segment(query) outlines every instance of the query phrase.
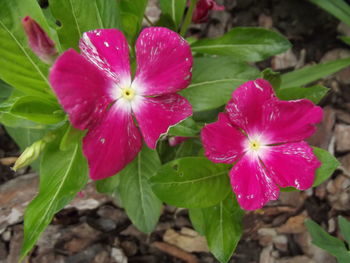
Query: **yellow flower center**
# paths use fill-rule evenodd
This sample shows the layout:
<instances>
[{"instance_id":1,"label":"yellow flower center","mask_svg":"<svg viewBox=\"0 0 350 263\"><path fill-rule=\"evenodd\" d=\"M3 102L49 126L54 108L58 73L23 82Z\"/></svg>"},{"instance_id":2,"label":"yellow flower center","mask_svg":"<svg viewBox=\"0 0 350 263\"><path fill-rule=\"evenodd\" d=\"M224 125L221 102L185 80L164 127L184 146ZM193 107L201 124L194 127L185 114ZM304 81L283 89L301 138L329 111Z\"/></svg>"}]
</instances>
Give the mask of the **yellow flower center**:
<instances>
[{"instance_id":1,"label":"yellow flower center","mask_svg":"<svg viewBox=\"0 0 350 263\"><path fill-rule=\"evenodd\" d=\"M259 141L255 140L253 140L249 142L249 148L252 150L257 151L259 150L261 145Z\"/></svg>"},{"instance_id":2,"label":"yellow flower center","mask_svg":"<svg viewBox=\"0 0 350 263\"><path fill-rule=\"evenodd\" d=\"M122 95L124 99L131 100L133 99L135 95L135 91L133 89L129 88L124 88L122 91Z\"/></svg>"}]
</instances>

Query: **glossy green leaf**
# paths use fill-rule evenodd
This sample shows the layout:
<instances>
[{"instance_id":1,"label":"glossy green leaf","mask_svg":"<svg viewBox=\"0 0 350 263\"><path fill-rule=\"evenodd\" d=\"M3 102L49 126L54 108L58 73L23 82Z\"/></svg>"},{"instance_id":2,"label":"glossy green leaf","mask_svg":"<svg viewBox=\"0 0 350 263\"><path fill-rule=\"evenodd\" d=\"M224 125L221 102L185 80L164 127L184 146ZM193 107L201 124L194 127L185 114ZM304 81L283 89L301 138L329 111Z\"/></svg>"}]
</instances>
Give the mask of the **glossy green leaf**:
<instances>
[{"instance_id":1,"label":"glossy green leaf","mask_svg":"<svg viewBox=\"0 0 350 263\"><path fill-rule=\"evenodd\" d=\"M288 50L291 46L290 42L279 33L261 28L247 27L236 27L221 37L214 39L201 39L191 44L192 52L203 53L216 55L231 56L238 60L253 62L260 61L274 55L282 53Z\"/></svg>"},{"instance_id":2,"label":"glossy green leaf","mask_svg":"<svg viewBox=\"0 0 350 263\"><path fill-rule=\"evenodd\" d=\"M337 168L340 164L338 160L331 154L327 151L323 149L315 147L313 147L313 151L317 158L322 164L317 170L315 180L313 185L314 187L320 184L329 178Z\"/></svg>"},{"instance_id":3,"label":"glossy green leaf","mask_svg":"<svg viewBox=\"0 0 350 263\"><path fill-rule=\"evenodd\" d=\"M189 216L192 224L195 230L199 233L204 236L205 235L206 225L204 213L204 209L202 208L192 208L188 210L189 212Z\"/></svg>"},{"instance_id":4,"label":"glossy green leaf","mask_svg":"<svg viewBox=\"0 0 350 263\"><path fill-rule=\"evenodd\" d=\"M122 18L122 24L123 30L127 36L130 43L133 44L142 26L142 22L144 17L145 10L148 2L148 0L120 0L120 6Z\"/></svg>"},{"instance_id":5,"label":"glossy green leaf","mask_svg":"<svg viewBox=\"0 0 350 263\"><path fill-rule=\"evenodd\" d=\"M1 78L15 88L29 95L49 98L53 96L50 89L47 76L48 72L48 66L39 60L39 59L30 49L27 44L27 39L22 26L21 21L25 16L29 15L38 22L47 33L49 33L49 27L36 0L0 0L0 77Z\"/></svg>"},{"instance_id":6,"label":"glossy green leaf","mask_svg":"<svg viewBox=\"0 0 350 263\"><path fill-rule=\"evenodd\" d=\"M350 7L348 3L346 1L342 0L309 0L313 3L324 9L327 12L338 18L340 20L349 26L350 26Z\"/></svg>"},{"instance_id":7,"label":"glossy green leaf","mask_svg":"<svg viewBox=\"0 0 350 263\"><path fill-rule=\"evenodd\" d=\"M307 87L295 87L280 89L277 91L277 95L280 99L285 100L307 99L311 100L313 103L318 104L327 93L328 93L329 89L324 86L320 85L313 85L315 86Z\"/></svg>"},{"instance_id":8,"label":"glossy green leaf","mask_svg":"<svg viewBox=\"0 0 350 263\"><path fill-rule=\"evenodd\" d=\"M65 114L61 108L58 103L43 100L37 97L29 96L18 98L11 108L10 113L21 117L25 119L43 124L54 124L63 121L65 118Z\"/></svg>"},{"instance_id":9,"label":"glossy green leaf","mask_svg":"<svg viewBox=\"0 0 350 263\"><path fill-rule=\"evenodd\" d=\"M261 74L262 78L268 81L272 86L275 91L278 91L280 87L281 83L281 73L279 72L274 72L272 69L268 68L261 72Z\"/></svg>"},{"instance_id":10,"label":"glossy green leaf","mask_svg":"<svg viewBox=\"0 0 350 263\"><path fill-rule=\"evenodd\" d=\"M170 136L176 136L191 137L195 136L200 132L201 128L201 126L199 125L190 117L179 123L175 126L172 126L169 130L167 134Z\"/></svg>"},{"instance_id":11,"label":"glossy green leaf","mask_svg":"<svg viewBox=\"0 0 350 263\"><path fill-rule=\"evenodd\" d=\"M192 81L188 88L181 91L180 94L186 97L192 105L194 111L201 111L215 109L227 103L231 97L232 93L238 86L251 79L255 79L260 75L257 69L245 63L236 62L236 58L224 57L219 57L215 58L211 57L202 57L200 58L195 58L193 70Z\"/></svg>"},{"instance_id":12,"label":"glossy green leaf","mask_svg":"<svg viewBox=\"0 0 350 263\"><path fill-rule=\"evenodd\" d=\"M83 137L86 133L86 131L79 130L74 128L72 125L68 124L65 132L61 140L59 148L62 151L64 151L70 148L71 146L76 144L77 143L81 142L81 141Z\"/></svg>"},{"instance_id":13,"label":"glossy green leaf","mask_svg":"<svg viewBox=\"0 0 350 263\"><path fill-rule=\"evenodd\" d=\"M339 216L338 219L338 224L342 235L348 244L349 246L350 244L350 222L348 220L341 216Z\"/></svg>"},{"instance_id":14,"label":"glossy green leaf","mask_svg":"<svg viewBox=\"0 0 350 263\"><path fill-rule=\"evenodd\" d=\"M88 169L86 160L82 154L81 145L77 144L66 151L60 151L58 140L48 145L47 145L42 157L40 171L40 179L39 192L35 199L29 204L26 210L24 220L24 239L21 252L22 258L32 249L39 237L51 221L54 215L70 202L85 185L88 179Z\"/></svg>"},{"instance_id":15,"label":"glossy green leaf","mask_svg":"<svg viewBox=\"0 0 350 263\"><path fill-rule=\"evenodd\" d=\"M120 197L122 204L131 220L136 227L142 231L148 233L152 232L159 219L162 203L154 194L148 181L151 176L157 171L160 166L160 161L157 152L152 150L145 146L143 148L133 162L132 162L116 176L120 176L119 189Z\"/></svg>"},{"instance_id":16,"label":"glossy green leaf","mask_svg":"<svg viewBox=\"0 0 350 263\"><path fill-rule=\"evenodd\" d=\"M160 3L160 7L162 11L162 14L167 15L169 15L174 22L175 24L175 28L178 29L182 21L182 20L186 6L186 4L187 0L160 0L159 3Z\"/></svg>"},{"instance_id":17,"label":"glossy green leaf","mask_svg":"<svg viewBox=\"0 0 350 263\"><path fill-rule=\"evenodd\" d=\"M203 213L205 228L205 236L207 240L208 244L210 250L218 260L222 263L228 262L232 255L239 241L243 231L242 222L243 216L243 212L240 208L237 202L234 198L233 194L230 194L226 199L222 201L214 207L204 208Z\"/></svg>"},{"instance_id":18,"label":"glossy green leaf","mask_svg":"<svg viewBox=\"0 0 350 263\"><path fill-rule=\"evenodd\" d=\"M9 98L12 92L12 87L10 86L2 80L0 78L0 104L3 102L8 98ZM0 106L0 110L1 108L1 104Z\"/></svg>"},{"instance_id":19,"label":"glossy green leaf","mask_svg":"<svg viewBox=\"0 0 350 263\"><path fill-rule=\"evenodd\" d=\"M52 15L63 25L58 30L58 35L63 49L73 48L79 50L78 46L79 40L82 36L83 33L91 30L105 28L120 28L121 25L120 14L117 1L103 0L89 0L89 3L85 0L48 0Z\"/></svg>"},{"instance_id":20,"label":"glossy green leaf","mask_svg":"<svg viewBox=\"0 0 350 263\"><path fill-rule=\"evenodd\" d=\"M161 200L171 205L187 208L208 207L216 204L225 198L231 190L228 174L229 166L224 164L215 164L204 157L187 157L175 160L164 165L158 170L157 174L150 179L151 185L154 192Z\"/></svg>"},{"instance_id":21,"label":"glossy green leaf","mask_svg":"<svg viewBox=\"0 0 350 263\"><path fill-rule=\"evenodd\" d=\"M308 84L312 82L330 75L337 72L342 69L350 65L350 58L345 58L323 63L305 67L301 69L290 72L282 75L282 80L281 89L295 87L303 86Z\"/></svg>"},{"instance_id":22,"label":"glossy green leaf","mask_svg":"<svg viewBox=\"0 0 350 263\"><path fill-rule=\"evenodd\" d=\"M117 190L120 183L120 175L118 174L104 179L95 181L96 190L101 193L112 194Z\"/></svg>"},{"instance_id":23,"label":"glossy green leaf","mask_svg":"<svg viewBox=\"0 0 350 263\"><path fill-rule=\"evenodd\" d=\"M312 238L312 243L317 246L325 250L331 254L336 257L339 263L346 263L350 262L350 253L346 248L345 243L340 240L332 236L326 232L323 228L313 221L308 219L305 223L305 224Z\"/></svg>"}]
</instances>

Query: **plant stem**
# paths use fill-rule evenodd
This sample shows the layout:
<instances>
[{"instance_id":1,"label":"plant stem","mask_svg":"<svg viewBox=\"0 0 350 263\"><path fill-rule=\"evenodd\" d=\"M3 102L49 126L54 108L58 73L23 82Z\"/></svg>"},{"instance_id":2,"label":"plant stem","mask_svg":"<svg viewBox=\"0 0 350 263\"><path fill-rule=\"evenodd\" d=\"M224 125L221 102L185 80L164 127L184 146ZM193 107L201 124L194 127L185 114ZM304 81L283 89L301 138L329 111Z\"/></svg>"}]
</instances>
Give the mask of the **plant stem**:
<instances>
[{"instance_id":1,"label":"plant stem","mask_svg":"<svg viewBox=\"0 0 350 263\"><path fill-rule=\"evenodd\" d=\"M151 20L147 17L148 16L144 14L144 17L146 21L151 25L149 26L154 26L154 25Z\"/></svg>"},{"instance_id":2,"label":"plant stem","mask_svg":"<svg viewBox=\"0 0 350 263\"><path fill-rule=\"evenodd\" d=\"M197 1L198 0L191 0L190 3L190 5L185 17L183 24L182 24L180 32L181 36L185 37L188 28L191 22L194 8L195 8Z\"/></svg>"}]
</instances>

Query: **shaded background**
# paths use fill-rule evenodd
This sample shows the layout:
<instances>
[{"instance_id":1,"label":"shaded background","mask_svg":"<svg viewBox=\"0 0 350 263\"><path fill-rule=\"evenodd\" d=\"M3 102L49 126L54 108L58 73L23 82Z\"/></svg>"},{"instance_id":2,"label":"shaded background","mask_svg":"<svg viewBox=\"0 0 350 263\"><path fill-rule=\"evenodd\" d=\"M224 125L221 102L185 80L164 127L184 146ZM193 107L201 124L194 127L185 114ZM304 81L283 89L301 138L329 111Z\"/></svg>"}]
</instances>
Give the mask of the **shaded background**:
<instances>
[{"instance_id":1,"label":"shaded background","mask_svg":"<svg viewBox=\"0 0 350 263\"><path fill-rule=\"evenodd\" d=\"M350 67L340 72L318 82L330 88L330 92L321 103L325 112L324 120L319 126L318 132L308 141L312 144L328 150L336 155L342 165L331 178L317 188L302 192L281 193L279 201L271 202L262 210L247 213L244 220L245 228L244 235L233 257L230 262L245 263L334 263L335 259L322 250L312 245L310 238L303 223L306 218L312 218L334 235L338 236L337 216L341 215L350 218L350 80ZM150 236L139 232L131 223L122 209L111 198L96 193L91 183L78 198L68 207L56 215L52 223L45 232L28 260L35 263L58 262L78 263L161 262L201 262L208 263L217 262L207 251L205 240L192 230L187 211L166 206L155 231ZM214 11L207 23L190 26L190 35L201 37L213 37L220 36L232 28L238 26L259 26L279 31L292 42L293 48L284 54L276 56L269 60L257 64L260 70L270 66L277 71L285 72L312 64L350 56L350 49L336 37L341 34L350 36L350 29L328 14L305 0L216 0L220 4L224 4L226 8L225 12ZM38 185L38 176L29 168L20 170L16 174L9 169L20 153L17 146L0 125L0 262L13 263L17 262L22 238L22 224L24 208L35 195ZM155 22L160 13L155 0L150 0L147 15Z\"/></svg>"}]
</instances>

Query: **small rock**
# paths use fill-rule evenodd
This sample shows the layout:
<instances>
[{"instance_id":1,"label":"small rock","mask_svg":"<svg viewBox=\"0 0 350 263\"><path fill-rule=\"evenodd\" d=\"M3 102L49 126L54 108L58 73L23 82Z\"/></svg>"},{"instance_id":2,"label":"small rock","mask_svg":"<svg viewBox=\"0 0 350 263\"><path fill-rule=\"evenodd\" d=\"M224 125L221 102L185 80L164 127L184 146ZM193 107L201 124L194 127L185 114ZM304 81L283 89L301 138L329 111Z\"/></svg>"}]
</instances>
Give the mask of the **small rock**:
<instances>
[{"instance_id":1,"label":"small rock","mask_svg":"<svg viewBox=\"0 0 350 263\"><path fill-rule=\"evenodd\" d=\"M4 242L0 241L0 261L3 260L5 260L6 259L8 254L7 250L6 245Z\"/></svg>"},{"instance_id":2,"label":"small rock","mask_svg":"<svg viewBox=\"0 0 350 263\"><path fill-rule=\"evenodd\" d=\"M277 234L276 229L272 228L262 228L258 230L259 240L259 244L263 246L266 246L272 244L273 238L278 235Z\"/></svg>"},{"instance_id":3,"label":"small rock","mask_svg":"<svg viewBox=\"0 0 350 263\"><path fill-rule=\"evenodd\" d=\"M10 229L6 229L2 234L2 239L7 242L10 241L11 237L12 236L11 231Z\"/></svg>"},{"instance_id":4,"label":"small rock","mask_svg":"<svg viewBox=\"0 0 350 263\"><path fill-rule=\"evenodd\" d=\"M330 218L328 221L328 232L331 233L335 231L336 229L336 220L334 218Z\"/></svg>"},{"instance_id":5,"label":"small rock","mask_svg":"<svg viewBox=\"0 0 350 263\"><path fill-rule=\"evenodd\" d=\"M89 219L88 222L91 225L95 228L103 232L109 232L115 229L116 228L116 224L113 220L106 218L100 218L96 219Z\"/></svg>"},{"instance_id":6,"label":"small rock","mask_svg":"<svg viewBox=\"0 0 350 263\"><path fill-rule=\"evenodd\" d=\"M262 250L262 251L260 255L259 263L275 263L275 260L273 256L272 255L273 247L274 246L270 245L266 247Z\"/></svg>"},{"instance_id":7,"label":"small rock","mask_svg":"<svg viewBox=\"0 0 350 263\"><path fill-rule=\"evenodd\" d=\"M80 263L91 262L95 257L98 254L105 249L103 247L101 244L95 244L91 246L78 253L77 253L66 258L66 259L65 263Z\"/></svg>"},{"instance_id":8,"label":"small rock","mask_svg":"<svg viewBox=\"0 0 350 263\"><path fill-rule=\"evenodd\" d=\"M296 191L293 191L289 192L281 192L279 198L279 202L280 200L281 204L297 208L301 207L304 203L304 202L307 197L305 193L304 192Z\"/></svg>"},{"instance_id":9,"label":"small rock","mask_svg":"<svg viewBox=\"0 0 350 263\"><path fill-rule=\"evenodd\" d=\"M350 125L341 124L337 124L335 129L335 133L336 147L337 151L341 152L348 151L350 150Z\"/></svg>"},{"instance_id":10,"label":"small rock","mask_svg":"<svg viewBox=\"0 0 350 263\"><path fill-rule=\"evenodd\" d=\"M267 29L272 29L273 25L273 20L271 16L268 16L262 13L262 14L259 15L259 26L262 27L266 28Z\"/></svg>"},{"instance_id":11,"label":"small rock","mask_svg":"<svg viewBox=\"0 0 350 263\"><path fill-rule=\"evenodd\" d=\"M122 242L121 243L120 245L121 247L125 253L127 257L133 256L137 254L138 250L138 247L136 243L132 241L127 240Z\"/></svg>"},{"instance_id":12,"label":"small rock","mask_svg":"<svg viewBox=\"0 0 350 263\"><path fill-rule=\"evenodd\" d=\"M208 246L206 240L203 236L201 236L195 231L191 229L186 228L182 228L180 232L181 233L178 233L172 229L168 229L165 233L163 237L163 240L168 243L176 246L182 249L187 252L208 252Z\"/></svg>"},{"instance_id":13,"label":"small rock","mask_svg":"<svg viewBox=\"0 0 350 263\"><path fill-rule=\"evenodd\" d=\"M287 252L288 250L288 240L286 236L284 235L278 235L274 237L273 238L273 243L276 248L280 251L283 252Z\"/></svg>"},{"instance_id":14,"label":"small rock","mask_svg":"<svg viewBox=\"0 0 350 263\"><path fill-rule=\"evenodd\" d=\"M7 260L7 262L19 262L19 259L20 253L23 237L23 226L21 225L17 225L13 227L13 236L10 242L9 253Z\"/></svg>"},{"instance_id":15,"label":"small rock","mask_svg":"<svg viewBox=\"0 0 350 263\"><path fill-rule=\"evenodd\" d=\"M61 237L62 235L63 234L59 231L61 230L61 226L59 225L49 225L40 237L37 243L38 248L38 252L39 254L44 253L47 251L53 250L55 246L55 245Z\"/></svg>"},{"instance_id":16,"label":"small rock","mask_svg":"<svg viewBox=\"0 0 350 263\"><path fill-rule=\"evenodd\" d=\"M274 262L276 263L318 263L320 262L315 262L315 261L311 259L306 256L297 256L295 257L283 259L279 259Z\"/></svg>"},{"instance_id":17,"label":"small rock","mask_svg":"<svg viewBox=\"0 0 350 263\"><path fill-rule=\"evenodd\" d=\"M336 110L336 116L338 120L347 124L350 124L350 114L348 112L341 110Z\"/></svg>"},{"instance_id":18,"label":"small rock","mask_svg":"<svg viewBox=\"0 0 350 263\"><path fill-rule=\"evenodd\" d=\"M289 218L285 224L277 228L277 232L281 234L294 234L301 233L307 230L304 224L306 217L304 214L301 214L290 218Z\"/></svg>"},{"instance_id":19,"label":"small rock","mask_svg":"<svg viewBox=\"0 0 350 263\"><path fill-rule=\"evenodd\" d=\"M121 249L116 248L112 248L111 253L111 257L115 262L116 263L127 263L128 261L128 260Z\"/></svg>"},{"instance_id":20,"label":"small rock","mask_svg":"<svg viewBox=\"0 0 350 263\"><path fill-rule=\"evenodd\" d=\"M91 263L109 263L110 261L110 257L108 252L104 250L102 251L96 255Z\"/></svg>"},{"instance_id":21,"label":"small rock","mask_svg":"<svg viewBox=\"0 0 350 263\"><path fill-rule=\"evenodd\" d=\"M293 68L297 65L298 61L297 57L295 55L292 50L293 49L289 49L288 51L279 55L274 56L271 61L272 69L277 71L280 70L291 68Z\"/></svg>"}]
</instances>

